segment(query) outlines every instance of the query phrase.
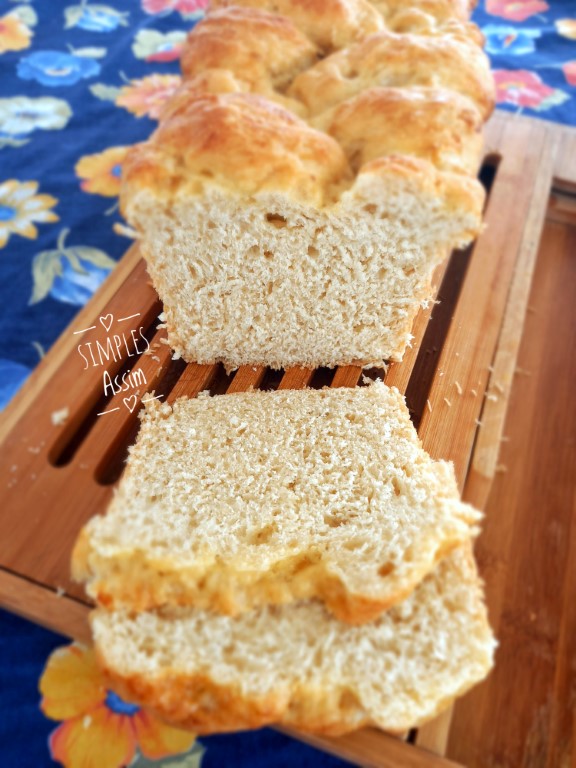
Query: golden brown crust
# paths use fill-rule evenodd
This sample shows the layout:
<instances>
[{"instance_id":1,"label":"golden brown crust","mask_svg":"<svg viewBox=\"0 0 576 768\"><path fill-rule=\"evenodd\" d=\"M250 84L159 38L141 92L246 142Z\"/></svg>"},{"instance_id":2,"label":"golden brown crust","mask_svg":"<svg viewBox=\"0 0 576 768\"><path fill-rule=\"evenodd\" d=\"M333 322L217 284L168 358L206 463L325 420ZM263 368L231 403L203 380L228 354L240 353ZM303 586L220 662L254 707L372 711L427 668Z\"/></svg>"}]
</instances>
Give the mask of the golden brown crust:
<instances>
[{"instance_id":1,"label":"golden brown crust","mask_svg":"<svg viewBox=\"0 0 576 768\"><path fill-rule=\"evenodd\" d=\"M86 581L92 579L95 572L107 574L91 582L88 592L101 606L111 611L126 606L135 611L143 611L167 605L190 606L225 615L236 616L264 605L281 605L308 598L318 598L337 619L352 625L360 625L374 620L386 610L405 599L424 576L455 548L463 543L461 539L451 539L440 543L430 563L423 563L419 570L414 569L410 579L404 578L395 582L392 576L387 577L390 590L386 598L352 593L339 577L330 572L322 562L313 562L309 556L295 557L277 563L265 573L243 571L218 563L206 568L190 568L176 567L170 559L151 559L138 551L116 556L115 568L111 570L106 562L100 563L90 549L87 533L84 528L74 550L72 571L74 579Z\"/></svg>"},{"instance_id":2,"label":"golden brown crust","mask_svg":"<svg viewBox=\"0 0 576 768\"><path fill-rule=\"evenodd\" d=\"M234 72L237 78L248 83L250 91L265 94L284 87L301 71L311 66L317 60L317 49L287 18L254 8L231 7L212 12L192 30L182 51L181 66L184 77L190 79L210 69L226 69Z\"/></svg>"},{"instance_id":3,"label":"golden brown crust","mask_svg":"<svg viewBox=\"0 0 576 768\"><path fill-rule=\"evenodd\" d=\"M325 52L338 49L384 28L383 20L378 12L368 0L211 0L210 10L232 6L252 7L278 14L290 19L311 41Z\"/></svg>"},{"instance_id":4,"label":"golden brown crust","mask_svg":"<svg viewBox=\"0 0 576 768\"><path fill-rule=\"evenodd\" d=\"M219 686L206 675L167 675L153 679L142 675L123 676L118 671L107 668L100 653L99 662L107 682L123 699L137 703L153 712L162 720L174 726L193 731L199 736L262 728L269 725L280 725L319 735L336 737L374 724L363 710L352 692L347 691L337 697L328 697L326 690L318 690L315 694L309 689L289 693L285 690L270 692L260 697L245 697L237 686ZM418 727L434 719L472 686L467 683L460 691L439 701L431 714L410 726ZM387 728L388 733L401 732Z\"/></svg>"},{"instance_id":5,"label":"golden brown crust","mask_svg":"<svg viewBox=\"0 0 576 768\"><path fill-rule=\"evenodd\" d=\"M274 691L267 691L260 696L248 695L237 685L219 685L206 674L185 675L175 671L156 676L126 675L106 665L105 656L96 645L97 658L108 684L123 698L147 708L159 717L174 726L193 731L200 735L206 735L258 728L277 723L313 733L338 736L370 724L371 720L352 691L339 691L336 686L331 690L302 683L291 686L279 684Z\"/></svg>"},{"instance_id":6,"label":"golden brown crust","mask_svg":"<svg viewBox=\"0 0 576 768\"><path fill-rule=\"evenodd\" d=\"M337 140L346 154L352 167L357 171L368 162L390 155L406 155L428 160L440 170L476 175L482 146L481 119L473 104L467 99L449 90L426 88L372 88L363 91L337 108L326 122L326 115L319 118L320 123L327 123L327 132Z\"/></svg>"},{"instance_id":7,"label":"golden brown crust","mask_svg":"<svg viewBox=\"0 0 576 768\"><path fill-rule=\"evenodd\" d=\"M449 89L468 97L479 109L484 119L489 116L494 104L494 82L485 56L475 41L470 39L464 30L459 34L451 34L428 36L381 32L330 56L300 74L291 85L288 93L303 102L311 114L319 114L371 87L406 87L420 86Z\"/></svg>"},{"instance_id":8,"label":"golden brown crust","mask_svg":"<svg viewBox=\"0 0 576 768\"><path fill-rule=\"evenodd\" d=\"M468 21L476 1L462 0L412 0L408 3L403 0L372 0L373 4L382 15L388 28L398 31L410 32L417 31L425 32L454 20L461 21Z\"/></svg>"},{"instance_id":9,"label":"golden brown crust","mask_svg":"<svg viewBox=\"0 0 576 768\"><path fill-rule=\"evenodd\" d=\"M198 96L193 81L181 88L170 104L167 116L148 142L135 146L128 154L123 167L123 187L121 202L124 211L128 210L130 198L146 187L161 195L170 197L176 187L180 193L196 194L212 182L237 193L249 195L268 190L281 191L302 201L321 206L334 185L351 178L345 155L334 139L308 126L305 122L281 107L257 95L238 93Z\"/></svg>"}]
</instances>

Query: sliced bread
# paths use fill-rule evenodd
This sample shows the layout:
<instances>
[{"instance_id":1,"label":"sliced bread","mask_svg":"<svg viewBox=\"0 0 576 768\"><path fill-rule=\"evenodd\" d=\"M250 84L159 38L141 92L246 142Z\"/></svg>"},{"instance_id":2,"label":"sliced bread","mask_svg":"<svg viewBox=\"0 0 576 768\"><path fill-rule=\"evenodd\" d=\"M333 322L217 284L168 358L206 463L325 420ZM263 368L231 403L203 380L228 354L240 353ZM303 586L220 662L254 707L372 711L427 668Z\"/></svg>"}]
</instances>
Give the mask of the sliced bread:
<instances>
[{"instance_id":1,"label":"sliced bread","mask_svg":"<svg viewBox=\"0 0 576 768\"><path fill-rule=\"evenodd\" d=\"M89 521L74 550L74 577L88 582L88 593L105 606L141 610L168 604L190 605L235 616L256 607L318 597L338 618L351 623L364 623L407 596L445 554L474 534L481 514L460 500L451 463L432 460L422 448L401 395L380 382L366 388L255 392L177 400L173 407L150 402L118 490L106 515Z\"/></svg>"},{"instance_id":2,"label":"sliced bread","mask_svg":"<svg viewBox=\"0 0 576 768\"><path fill-rule=\"evenodd\" d=\"M468 546L448 556L405 602L391 609L376 621L356 628L335 620L317 601L264 608L233 619L189 608L171 608L134 615L127 611L97 611L91 616L97 654L113 685L123 697L154 709L169 722L206 734L278 723L309 731L338 734L369 724L391 731L400 731L426 722L490 671L495 643L487 622L480 584Z\"/></svg>"}]
</instances>

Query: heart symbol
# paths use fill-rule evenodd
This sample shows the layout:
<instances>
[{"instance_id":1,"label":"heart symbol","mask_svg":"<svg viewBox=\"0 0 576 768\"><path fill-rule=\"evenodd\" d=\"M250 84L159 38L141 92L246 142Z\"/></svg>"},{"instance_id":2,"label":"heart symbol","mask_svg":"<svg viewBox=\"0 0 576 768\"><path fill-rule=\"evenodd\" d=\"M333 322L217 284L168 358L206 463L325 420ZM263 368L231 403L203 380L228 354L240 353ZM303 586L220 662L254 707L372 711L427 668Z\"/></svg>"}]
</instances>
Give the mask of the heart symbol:
<instances>
[{"instance_id":1,"label":"heart symbol","mask_svg":"<svg viewBox=\"0 0 576 768\"><path fill-rule=\"evenodd\" d=\"M133 412L136 406L138 399L137 395L133 395L133 396L123 398L124 403L131 413Z\"/></svg>"},{"instance_id":2,"label":"heart symbol","mask_svg":"<svg viewBox=\"0 0 576 768\"><path fill-rule=\"evenodd\" d=\"M112 324L113 320L113 316L111 313L100 317L100 322L107 332L108 332Z\"/></svg>"}]
</instances>

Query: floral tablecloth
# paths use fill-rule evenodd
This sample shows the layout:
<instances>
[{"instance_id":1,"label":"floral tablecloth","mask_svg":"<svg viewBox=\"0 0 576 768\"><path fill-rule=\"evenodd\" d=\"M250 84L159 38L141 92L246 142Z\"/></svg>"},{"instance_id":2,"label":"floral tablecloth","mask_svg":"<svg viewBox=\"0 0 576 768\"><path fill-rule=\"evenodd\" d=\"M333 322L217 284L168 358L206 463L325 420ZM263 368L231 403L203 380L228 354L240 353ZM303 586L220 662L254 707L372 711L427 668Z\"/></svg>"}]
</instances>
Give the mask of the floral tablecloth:
<instances>
[{"instance_id":1,"label":"floral tablecloth","mask_svg":"<svg viewBox=\"0 0 576 768\"><path fill-rule=\"evenodd\" d=\"M114 267L128 245L114 230L121 165L127 147L150 134L162 104L179 85L178 54L187 30L202 16L205 0L77 0L0 0L0 408L5 406L55 340ZM341 762L269 730L195 740L192 735L168 728L105 689L89 649L68 645L66 640L0 610L0 764L6 768L37 768L59 764L81 768L116 768L120 765L194 767L239 766L345 766ZM547 3L542 0L485 0L475 12L494 65L499 107L567 124L576 124L576 1Z\"/></svg>"}]
</instances>

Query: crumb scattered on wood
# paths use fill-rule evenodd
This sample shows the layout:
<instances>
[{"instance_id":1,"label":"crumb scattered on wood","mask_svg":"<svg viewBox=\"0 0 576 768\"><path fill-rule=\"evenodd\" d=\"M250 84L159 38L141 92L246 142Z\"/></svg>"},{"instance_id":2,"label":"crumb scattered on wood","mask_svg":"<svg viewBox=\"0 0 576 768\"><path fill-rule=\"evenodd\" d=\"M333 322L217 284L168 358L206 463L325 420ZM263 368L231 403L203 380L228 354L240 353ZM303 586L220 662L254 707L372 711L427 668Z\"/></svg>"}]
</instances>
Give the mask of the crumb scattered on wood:
<instances>
[{"instance_id":1,"label":"crumb scattered on wood","mask_svg":"<svg viewBox=\"0 0 576 768\"><path fill-rule=\"evenodd\" d=\"M427 399L426 404L427 404L427 408L430 413L432 413L432 408L431 403L429 399Z\"/></svg>"},{"instance_id":2,"label":"crumb scattered on wood","mask_svg":"<svg viewBox=\"0 0 576 768\"><path fill-rule=\"evenodd\" d=\"M493 402L497 402L498 401L498 397L496 394L490 393L488 394L486 394L486 399Z\"/></svg>"},{"instance_id":3,"label":"crumb scattered on wood","mask_svg":"<svg viewBox=\"0 0 576 768\"><path fill-rule=\"evenodd\" d=\"M515 372L518 375L527 376L531 376L532 374L531 372L527 370L520 367L516 367Z\"/></svg>"},{"instance_id":4,"label":"crumb scattered on wood","mask_svg":"<svg viewBox=\"0 0 576 768\"><path fill-rule=\"evenodd\" d=\"M56 596L59 598L63 597L66 594L64 588L60 587L60 586L56 588Z\"/></svg>"},{"instance_id":5,"label":"crumb scattered on wood","mask_svg":"<svg viewBox=\"0 0 576 768\"><path fill-rule=\"evenodd\" d=\"M454 381L454 384L459 395L462 395L463 391L462 387L458 381Z\"/></svg>"},{"instance_id":6,"label":"crumb scattered on wood","mask_svg":"<svg viewBox=\"0 0 576 768\"><path fill-rule=\"evenodd\" d=\"M477 397L477 393L478 394L476 389L471 389L471 392L474 397Z\"/></svg>"},{"instance_id":7,"label":"crumb scattered on wood","mask_svg":"<svg viewBox=\"0 0 576 768\"><path fill-rule=\"evenodd\" d=\"M482 427L483 423L481 420L477 419L475 419L475 423L478 427Z\"/></svg>"},{"instance_id":8,"label":"crumb scattered on wood","mask_svg":"<svg viewBox=\"0 0 576 768\"><path fill-rule=\"evenodd\" d=\"M38 446L37 447L29 446L27 450L28 450L29 453L36 454L40 453L41 448Z\"/></svg>"},{"instance_id":9,"label":"crumb scattered on wood","mask_svg":"<svg viewBox=\"0 0 576 768\"><path fill-rule=\"evenodd\" d=\"M451 407L451 402L447 397L443 397L444 401L447 405L449 407Z\"/></svg>"},{"instance_id":10,"label":"crumb scattered on wood","mask_svg":"<svg viewBox=\"0 0 576 768\"><path fill-rule=\"evenodd\" d=\"M156 355L152 355L151 358L153 360L160 363L161 362L160 358Z\"/></svg>"},{"instance_id":11,"label":"crumb scattered on wood","mask_svg":"<svg viewBox=\"0 0 576 768\"><path fill-rule=\"evenodd\" d=\"M66 423L70 413L68 406L61 409L51 413L51 421L54 426L60 426Z\"/></svg>"},{"instance_id":12,"label":"crumb scattered on wood","mask_svg":"<svg viewBox=\"0 0 576 768\"><path fill-rule=\"evenodd\" d=\"M505 473L508 471L508 467L506 465L502 464L498 464L495 469L495 472L498 473Z\"/></svg>"}]
</instances>

